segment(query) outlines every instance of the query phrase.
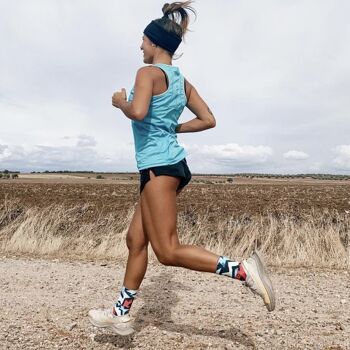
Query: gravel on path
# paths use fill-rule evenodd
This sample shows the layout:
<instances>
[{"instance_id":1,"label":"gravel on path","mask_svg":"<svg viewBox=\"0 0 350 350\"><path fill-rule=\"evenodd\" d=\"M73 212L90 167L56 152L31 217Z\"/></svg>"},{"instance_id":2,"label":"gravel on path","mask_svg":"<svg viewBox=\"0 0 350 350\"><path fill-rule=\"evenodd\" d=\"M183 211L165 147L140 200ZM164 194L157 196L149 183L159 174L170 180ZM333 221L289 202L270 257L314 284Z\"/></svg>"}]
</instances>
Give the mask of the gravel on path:
<instances>
[{"instance_id":1,"label":"gravel on path","mask_svg":"<svg viewBox=\"0 0 350 350\"><path fill-rule=\"evenodd\" d=\"M117 297L123 281L124 267L122 263L101 263L52 260L1 256L0 261L0 349L7 349L153 349L306 349L341 350L350 349L350 276L349 271L321 271L302 269L284 269L274 270L271 275L278 298L275 312L269 313L263 305L262 300L243 287L240 282L221 276L154 264L149 265L145 278L131 311L135 321L135 334L124 337L93 327L86 316L90 308L110 307Z\"/></svg>"}]
</instances>

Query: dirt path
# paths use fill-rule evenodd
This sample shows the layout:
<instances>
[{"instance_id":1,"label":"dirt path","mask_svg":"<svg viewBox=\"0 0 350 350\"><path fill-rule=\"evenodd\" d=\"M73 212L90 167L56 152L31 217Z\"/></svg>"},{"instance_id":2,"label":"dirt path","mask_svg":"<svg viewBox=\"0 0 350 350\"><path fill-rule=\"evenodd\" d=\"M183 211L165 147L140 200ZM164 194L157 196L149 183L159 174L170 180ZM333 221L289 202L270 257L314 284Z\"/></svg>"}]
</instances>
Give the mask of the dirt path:
<instances>
[{"instance_id":1,"label":"dirt path","mask_svg":"<svg viewBox=\"0 0 350 350\"><path fill-rule=\"evenodd\" d=\"M95 329L90 325L86 315L90 308L110 306L117 295L122 281L124 269L121 264L101 266L100 264L0 257L0 349L7 349L163 349L346 349L350 349L350 275L346 272L320 272L301 269L273 271L272 278L279 297L275 313L267 313L259 298L255 297L238 283L224 277L157 265L150 265L138 297L133 306L132 313L136 320L136 333L126 338Z\"/></svg>"}]
</instances>

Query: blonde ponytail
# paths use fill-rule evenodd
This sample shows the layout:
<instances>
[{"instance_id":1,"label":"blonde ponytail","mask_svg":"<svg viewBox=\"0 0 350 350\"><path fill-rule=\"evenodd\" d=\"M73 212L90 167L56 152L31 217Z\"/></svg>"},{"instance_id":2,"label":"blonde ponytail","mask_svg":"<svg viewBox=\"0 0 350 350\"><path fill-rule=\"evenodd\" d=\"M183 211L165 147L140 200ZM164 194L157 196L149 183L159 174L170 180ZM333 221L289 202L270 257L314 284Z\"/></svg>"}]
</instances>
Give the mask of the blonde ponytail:
<instances>
[{"instance_id":1,"label":"blonde ponytail","mask_svg":"<svg viewBox=\"0 0 350 350\"><path fill-rule=\"evenodd\" d=\"M183 2L166 3L162 6L163 17L155 20L155 22L163 27L167 31L175 34L180 37L184 39L184 34L188 31L189 17L189 11L193 12L196 17L196 12L190 5L194 1L187 1Z\"/></svg>"},{"instance_id":2,"label":"blonde ponytail","mask_svg":"<svg viewBox=\"0 0 350 350\"><path fill-rule=\"evenodd\" d=\"M188 11L192 11L196 17L196 11L190 6L194 1L186 1L184 2L179 2L167 3L163 5L162 10L164 17L162 17L170 21L165 21L165 25L164 30L171 31L183 38L188 29L189 20L189 16Z\"/></svg>"}]
</instances>

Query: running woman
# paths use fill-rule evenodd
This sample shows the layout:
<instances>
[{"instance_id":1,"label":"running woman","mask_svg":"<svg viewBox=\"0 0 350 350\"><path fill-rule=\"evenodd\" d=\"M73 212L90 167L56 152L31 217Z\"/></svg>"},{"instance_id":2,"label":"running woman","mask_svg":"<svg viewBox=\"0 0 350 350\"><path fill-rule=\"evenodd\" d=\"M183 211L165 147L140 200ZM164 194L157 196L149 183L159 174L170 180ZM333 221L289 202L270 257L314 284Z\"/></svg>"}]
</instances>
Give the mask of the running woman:
<instances>
[{"instance_id":1,"label":"running woman","mask_svg":"<svg viewBox=\"0 0 350 350\"><path fill-rule=\"evenodd\" d=\"M162 7L163 17L150 22L144 30L140 48L143 52L143 62L147 65L140 68L137 72L134 86L127 100L125 88L112 96L112 104L123 112L131 121L134 138L137 166L140 173L140 196L127 234L126 241L129 253L123 285L119 297L114 305L106 310L89 310L89 318L94 326L106 328L123 336L133 332L132 319L128 314L146 272L148 261L148 244L150 243L160 263L165 265L181 267L197 271L210 272L229 277L241 281L255 293L262 297L264 303L269 311L273 311L275 307L275 296L271 282L267 275L261 256L256 251L247 259L240 262L225 256L220 256L197 246L184 245L179 242L176 225L177 218L176 197L191 179L191 173L186 161L186 151L178 144L176 133L196 132L215 127L216 123L215 117L196 89L181 73L178 67L172 65L172 58L187 30L189 19L189 11L196 12L190 5L192 1L168 3ZM185 106L197 117L182 124L178 124L178 120Z\"/></svg>"}]
</instances>

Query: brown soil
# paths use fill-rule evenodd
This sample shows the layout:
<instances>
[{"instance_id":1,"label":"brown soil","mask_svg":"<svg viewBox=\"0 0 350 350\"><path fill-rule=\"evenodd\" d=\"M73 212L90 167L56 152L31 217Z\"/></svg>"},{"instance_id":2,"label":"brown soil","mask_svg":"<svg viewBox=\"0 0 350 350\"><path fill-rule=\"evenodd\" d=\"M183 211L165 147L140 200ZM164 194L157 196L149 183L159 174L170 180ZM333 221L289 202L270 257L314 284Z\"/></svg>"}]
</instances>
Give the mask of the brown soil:
<instances>
[{"instance_id":1,"label":"brown soil","mask_svg":"<svg viewBox=\"0 0 350 350\"><path fill-rule=\"evenodd\" d=\"M312 210L337 210L340 214L350 210L350 183L346 181L262 180L246 180L242 181L238 180L232 184L204 184L190 183L178 198L178 211L195 211L199 213L207 212L212 217L224 216L263 215L267 213L287 213L297 216L303 212L308 212ZM97 213L110 214L125 212L138 201L139 195L138 179L128 180L122 177L117 180L75 179L66 179L6 180L0 181L0 204L5 198L19 200L21 206L30 207L45 207L52 205L62 204L66 206L78 206L87 205L85 218L94 220ZM122 183L128 181L132 183Z\"/></svg>"}]
</instances>

